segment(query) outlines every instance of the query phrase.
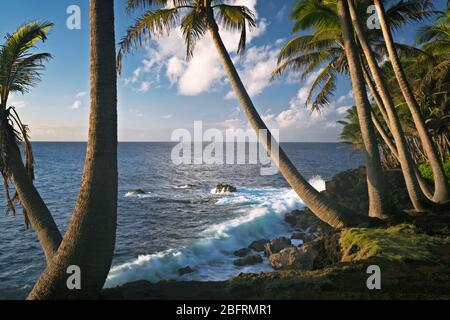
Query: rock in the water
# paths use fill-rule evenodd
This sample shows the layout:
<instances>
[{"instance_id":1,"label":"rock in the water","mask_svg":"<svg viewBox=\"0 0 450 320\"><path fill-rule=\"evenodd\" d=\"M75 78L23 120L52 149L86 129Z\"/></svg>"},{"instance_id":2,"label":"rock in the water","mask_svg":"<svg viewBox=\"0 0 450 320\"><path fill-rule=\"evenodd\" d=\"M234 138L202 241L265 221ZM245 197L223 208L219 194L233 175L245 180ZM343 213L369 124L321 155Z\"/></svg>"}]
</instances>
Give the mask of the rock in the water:
<instances>
[{"instance_id":1,"label":"rock in the water","mask_svg":"<svg viewBox=\"0 0 450 320\"><path fill-rule=\"evenodd\" d=\"M248 248L249 248L255 251L260 252L264 251L264 248L265 244L269 242L269 241L265 239L260 239L262 240L257 240L252 242L249 246Z\"/></svg>"},{"instance_id":2,"label":"rock in the water","mask_svg":"<svg viewBox=\"0 0 450 320\"><path fill-rule=\"evenodd\" d=\"M242 266L253 265L258 264L263 262L263 260L261 256L256 254L254 255L249 255L245 257L238 259L237 259L232 263L236 266Z\"/></svg>"},{"instance_id":3,"label":"rock in the water","mask_svg":"<svg viewBox=\"0 0 450 320\"><path fill-rule=\"evenodd\" d=\"M279 253L282 249L292 246L291 240L285 237L278 237L280 238L273 239L270 243L266 243L264 247L264 251L266 256L269 256L275 253Z\"/></svg>"},{"instance_id":4,"label":"rock in the water","mask_svg":"<svg viewBox=\"0 0 450 320\"><path fill-rule=\"evenodd\" d=\"M250 255L251 249L247 248L243 248L241 249L240 249L234 252L233 254L238 257L243 257L248 255L249 253Z\"/></svg>"},{"instance_id":5,"label":"rock in the water","mask_svg":"<svg viewBox=\"0 0 450 320\"><path fill-rule=\"evenodd\" d=\"M193 273L194 271L190 266L186 266L186 267L178 269L177 271L180 276L187 274Z\"/></svg>"},{"instance_id":6,"label":"rock in the water","mask_svg":"<svg viewBox=\"0 0 450 320\"><path fill-rule=\"evenodd\" d=\"M237 191L237 189L233 186L226 184L224 184L218 183L215 189L215 193L232 193Z\"/></svg>"},{"instance_id":7,"label":"rock in the water","mask_svg":"<svg viewBox=\"0 0 450 320\"><path fill-rule=\"evenodd\" d=\"M141 194L142 195L147 193L142 189L137 189L132 191L136 194Z\"/></svg>"}]
</instances>

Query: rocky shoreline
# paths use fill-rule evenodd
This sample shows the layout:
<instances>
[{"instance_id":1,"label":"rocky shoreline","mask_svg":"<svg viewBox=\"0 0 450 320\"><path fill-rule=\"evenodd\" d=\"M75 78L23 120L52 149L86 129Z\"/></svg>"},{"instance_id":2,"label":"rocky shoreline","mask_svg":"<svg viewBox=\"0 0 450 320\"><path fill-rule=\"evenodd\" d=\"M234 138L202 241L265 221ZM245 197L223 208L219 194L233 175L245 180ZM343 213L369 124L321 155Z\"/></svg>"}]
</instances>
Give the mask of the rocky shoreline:
<instances>
[{"instance_id":1,"label":"rocky shoreline","mask_svg":"<svg viewBox=\"0 0 450 320\"><path fill-rule=\"evenodd\" d=\"M387 175L391 196L398 212L397 217L379 228L353 228L336 231L315 217L309 209L297 210L285 215L285 219L292 227L291 238L260 239L234 252L236 258L233 263L238 267L262 263L266 258L275 272L252 274L243 273L226 281L219 282L181 281L164 281L154 284L144 281L129 283L119 287L104 290L102 298L107 299L277 299L366 298L450 298L450 215L450 211L425 213L420 215L409 215L406 210L411 207L401 173L397 171L388 171ZM364 167L340 173L326 183L325 195L345 207L357 208L359 212L367 212L367 185ZM367 274L366 267L372 264L380 266L383 271L383 290L369 291L366 285ZM177 271L180 275L195 271L187 266Z\"/></svg>"}]
</instances>

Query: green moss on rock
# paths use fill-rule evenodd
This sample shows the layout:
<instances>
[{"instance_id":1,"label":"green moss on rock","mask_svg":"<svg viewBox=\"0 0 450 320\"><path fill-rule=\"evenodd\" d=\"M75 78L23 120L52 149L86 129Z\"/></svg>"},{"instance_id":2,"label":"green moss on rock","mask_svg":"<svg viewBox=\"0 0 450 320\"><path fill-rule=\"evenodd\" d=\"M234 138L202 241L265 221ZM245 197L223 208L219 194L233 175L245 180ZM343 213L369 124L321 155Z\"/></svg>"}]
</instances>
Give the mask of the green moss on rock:
<instances>
[{"instance_id":1,"label":"green moss on rock","mask_svg":"<svg viewBox=\"0 0 450 320\"><path fill-rule=\"evenodd\" d=\"M373 229L355 228L343 230L339 241L342 251L342 262L358 261L368 259L374 257L384 258L393 261L433 261L435 256L434 249L440 245L450 243L450 238L435 237L421 233L420 234L415 226L408 224L403 224L383 229Z\"/></svg>"}]
</instances>

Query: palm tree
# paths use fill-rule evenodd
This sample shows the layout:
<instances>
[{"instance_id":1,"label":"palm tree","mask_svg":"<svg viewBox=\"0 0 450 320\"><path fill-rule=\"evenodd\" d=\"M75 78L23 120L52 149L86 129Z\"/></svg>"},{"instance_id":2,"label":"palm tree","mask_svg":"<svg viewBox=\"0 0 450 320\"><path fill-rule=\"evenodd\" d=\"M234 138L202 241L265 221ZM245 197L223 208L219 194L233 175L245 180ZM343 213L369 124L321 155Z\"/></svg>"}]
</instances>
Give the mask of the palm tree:
<instances>
[{"instance_id":1,"label":"palm tree","mask_svg":"<svg viewBox=\"0 0 450 320\"><path fill-rule=\"evenodd\" d=\"M311 87L306 105L311 105L313 109L321 109L327 105L336 88L337 74L342 73L348 74L348 68L347 61L343 47L342 34L336 11L335 2L329 1L301 0L296 3L291 16L296 22L293 33L303 30L315 29L313 34L301 35L288 42L280 52L278 66L273 75L277 76L289 69L296 71L301 71L304 78L321 66L322 69ZM395 140L402 148L402 170L406 181L410 181L408 191L416 210L422 211L423 207L422 202L421 189L427 191L424 184L420 183L420 189L416 177L413 173L417 171L408 152L406 142L402 144L402 130L392 103L389 103L389 95L384 95L385 100L380 99L380 94L373 83L365 65L363 56L363 67L364 77L370 91L386 124L390 127L390 121L383 102L384 100L390 108L390 114L394 116L393 130L396 130ZM393 27L398 28L409 21L422 19L428 16L430 11L430 5L428 1L409 0L396 3L387 10L387 17ZM379 59L384 50L380 43L381 34L375 30L363 29L360 23L355 31L359 35L365 35L361 43L366 51L373 68L373 62ZM358 6L352 6L353 16L363 16L369 1L360 1ZM383 128L377 123L378 119L374 118L374 123L381 136L384 137L385 132L380 132ZM399 49L411 51L411 48L396 44ZM378 84L382 84L382 78L377 77ZM379 54L372 50L372 45ZM311 103L314 94L316 94L313 102ZM405 162L410 158L411 162ZM379 70L377 63L375 67Z\"/></svg>"},{"instance_id":2,"label":"palm tree","mask_svg":"<svg viewBox=\"0 0 450 320\"><path fill-rule=\"evenodd\" d=\"M386 17L383 3L379 0L375 0L374 2L380 22L381 28L385 42L389 58L394 72L403 95L411 113L415 125L424 150L433 171L435 190L433 200L437 203L443 203L448 201L449 197L449 193L447 181L443 167L438 155L436 148L428 132L418 103L415 97L412 89L407 79L394 44L393 38Z\"/></svg>"},{"instance_id":3,"label":"palm tree","mask_svg":"<svg viewBox=\"0 0 450 320\"><path fill-rule=\"evenodd\" d=\"M32 150L29 138L29 128L22 123L14 107L8 105L8 100L11 93L26 93L39 82L44 65L52 56L47 53L30 53L37 41L45 41L53 25L52 23L35 21L21 25L14 33L7 35L5 43L0 47L0 170L3 177L4 187L9 209L15 214L14 202L18 200L22 204L26 225L30 225L35 230L48 262L51 260L61 241L61 235L47 207L33 184L34 174L34 167ZM23 142L25 158L25 165L24 165L18 143ZM14 185L17 193L10 197L9 188L11 181Z\"/></svg>"},{"instance_id":4,"label":"palm tree","mask_svg":"<svg viewBox=\"0 0 450 320\"><path fill-rule=\"evenodd\" d=\"M371 72L385 111L388 117L387 123L394 138L395 143L399 160L410 199L416 211L425 211L425 205L424 207L425 198L422 193L419 183L416 177L415 165L409 151L403 130L401 126L400 120L397 114L393 100L385 81L381 73L381 70L365 34L366 34L359 19L357 10L353 0L347 0L351 16L353 26L368 65ZM371 81L367 78L367 82Z\"/></svg>"},{"instance_id":5,"label":"palm tree","mask_svg":"<svg viewBox=\"0 0 450 320\"><path fill-rule=\"evenodd\" d=\"M216 48L232 87L251 125L257 133L265 132L267 139L263 139L261 142L279 168L281 173L295 191L316 216L333 227L338 228L359 223L367 218L357 215L346 209L342 209L327 199L311 186L297 170L284 152L273 138L270 132L256 110L237 72L221 38L219 31L218 23L227 30L240 31L241 35L238 49L238 53L242 53L245 49L247 24L251 27L255 26L254 15L249 9L244 6L227 5L223 1L209 0L176 0L172 1L164 0L155 1L149 0L128 0L128 11L151 5L159 8L155 10L147 10L144 15L137 20L134 26L129 28L126 35L120 43L120 48L118 58L118 64L120 69L122 55L128 53L133 49L142 45L143 37L160 36L174 28L180 23L187 47L187 59L191 58L196 41L209 32ZM170 8L169 3L173 4Z\"/></svg>"},{"instance_id":6,"label":"palm tree","mask_svg":"<svg viewBox=\"0 0 450 320\"><path fill-rule=\"evenodd\" d=\"M342 35L354 94L357 108L363 142L364 142L364 152L366 161L369 199L369 215L381 218L390 214L391 206L385 184L383 171L382 170L377 140L371 118L371 107L368 98L360 58L351 24L350 14L346 0L337 0L337 11L342 27Z\"/></svg>"},{"instance_id":7,"label":"palm tree","mask_svg":"<svg viewBox=\"0 0 450 320\"><path fill-rule=\"evenodd\" d=\"M90 0L91 49L91 62L90 66L91 76L91 105L87 151L81 188L69 227L54 258L41 275L28 298L33 299L66 299L93 298L97 297L104 284L111 265L115 243L117 208L117 107L116 72L114 22L114 0ZM67 268L72 265L78 265L81 271L81 290L69 290L66 285L67 275Z\"/></svg>"}]
</instances>

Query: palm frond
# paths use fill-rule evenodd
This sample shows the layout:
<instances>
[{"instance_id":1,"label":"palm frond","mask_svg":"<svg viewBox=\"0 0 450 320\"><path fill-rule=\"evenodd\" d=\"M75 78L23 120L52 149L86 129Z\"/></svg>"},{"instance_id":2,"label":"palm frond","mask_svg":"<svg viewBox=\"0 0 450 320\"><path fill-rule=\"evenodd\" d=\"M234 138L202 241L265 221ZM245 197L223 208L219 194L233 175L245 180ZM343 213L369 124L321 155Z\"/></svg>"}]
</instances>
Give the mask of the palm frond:
<instances>
[{"instance_id":1,"label":"palm frond","mask_svg":"<svg viewBox=\"0 0 450 320\"><path fill-rule=\"evenodd\" d=\"M255 14L251 10L244 6L229 5L225 4L221 4L212 7L215 9L217 23L222 26L225 30L232 31L239 31L241 34L237 52L238 54L242 54L245 50L246 43L247 29L247 23L250 30L256 26L255 18Z\"/></svg>"},{"instance_id":2,"label":"palm frond","mask_svg":"<svg viewBox=\"0 0 450 320\"><path fill-rule=\"evenodd\" d=\"M400 0L386 10L386 18L391 28L395 30L399 29L407 23L415 22L419 22L430 17L436 13L433 9L434 7L432 1L428 0Z\"/></svg>"},{"instance_id":3,"label":"palm frond","mask_svg":"<svg viewBox=\"0 0 450 320\"><path fill-rule=\"evenodd\" d=\"M187 49L186 55L188 61L192 58L196 42L206 33L208 29L208 25L201 12L197 10L193 10L187 14L183 19L181 23L181 29L183 33L183 37L184 37Z\"/></svg>"},{"instance_id":4,"label":"palm frond","mask_svg":"<svg viewBox=\"0 0 450 320\"><path fill-rule=\"evenodd\" d=\"M133 50L142 47L144 40L148 40L152 37L160 37L166 34L170 33L170 31L176 27L179 19L179 8L171 8L169 9L160 9L153 11L149 10L141 17L137 19L134 25L128 28L126 34L119 43L119 49L117 59L117 65L119 74L121 73L122 65L122 59L125 54L129 53Z\"/></svg>"},{"instance_id":5,"label":"palm frond","mask_svg":"<svg viewBox=\"0 0 450 320\"><path fill-rule=\"evenodd\" d=\"M0 86L4 95L9 94L10 88L14 88L14 91L26 92L30 86L33 86L40 78L40 73L44 68L44 63L50 59L51 55L46 53L33 55L29 54L29 50L34 47L35 43L39 41L45 41L53 25L52 23L46 22L32 22L20 26L13 34L7 35L5 44L0 49ZM7 98L3 95L2 99Z\"/></svg>"}]
</instances>

